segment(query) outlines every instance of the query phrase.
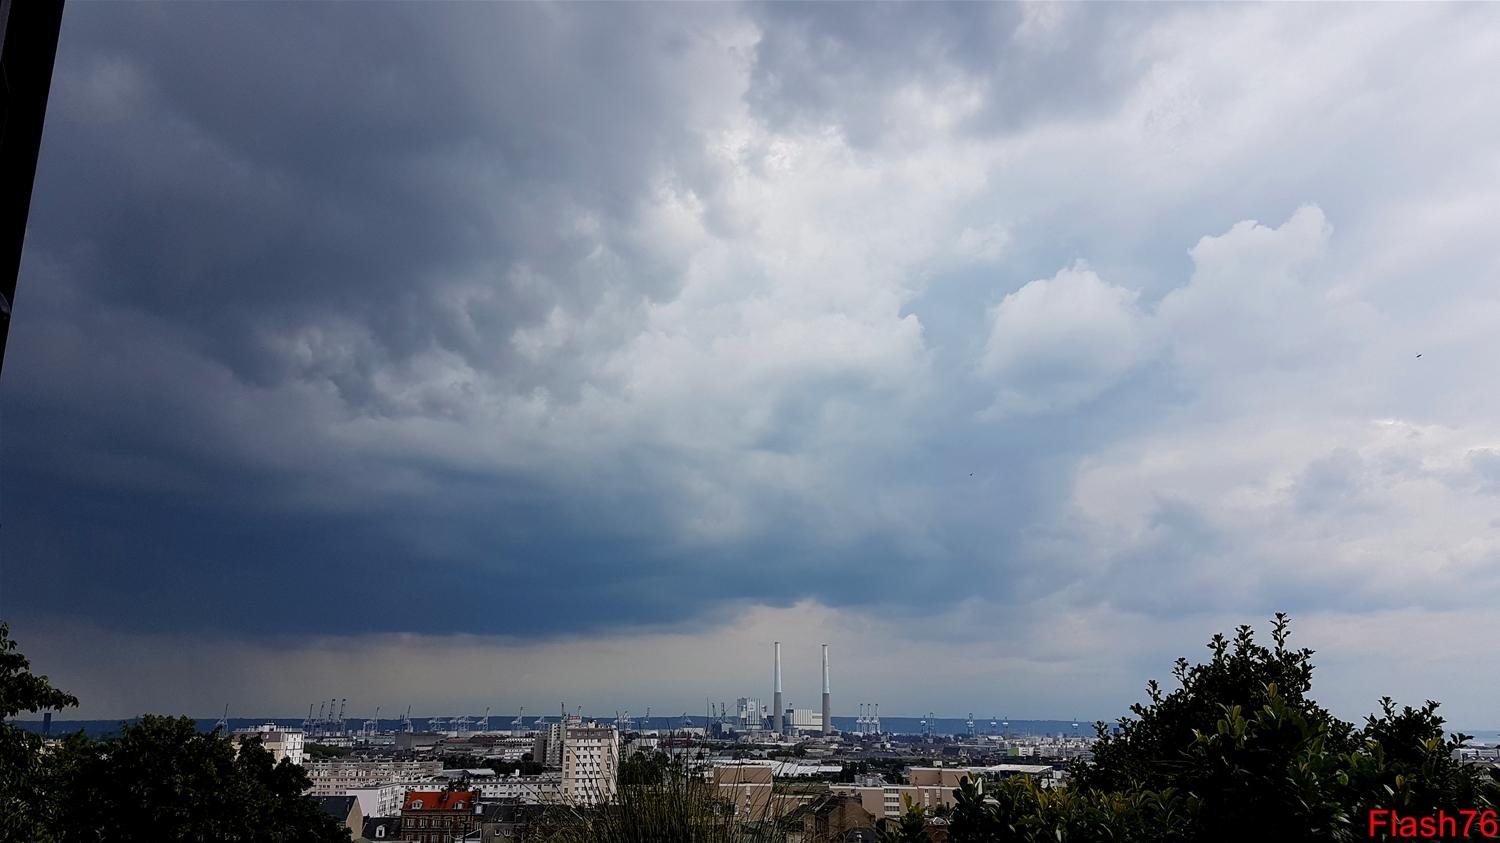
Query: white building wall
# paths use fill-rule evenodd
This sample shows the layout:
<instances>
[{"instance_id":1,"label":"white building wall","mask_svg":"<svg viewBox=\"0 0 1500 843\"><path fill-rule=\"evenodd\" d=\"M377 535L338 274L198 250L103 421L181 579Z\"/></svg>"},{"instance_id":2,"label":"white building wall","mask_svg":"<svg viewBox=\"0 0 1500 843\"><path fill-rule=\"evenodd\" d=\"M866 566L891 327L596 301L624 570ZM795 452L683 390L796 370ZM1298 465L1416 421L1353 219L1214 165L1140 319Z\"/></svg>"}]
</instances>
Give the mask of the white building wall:
<instances>
[{"instance_id":1,"label":"white building wall","mask_svg":"<svg viewBox=\"0 0 1500 843\"><path fill-rule=\"evenodd\" d=\"M251 737L258 737L266 750L270 752L276 762L286 759L300 766L304 759L304 735L301 730L284 728L273 723L267 723L255 728L236 730L230 737L236 744Z\"/></svg>"},{"instance_id":2,"label":"white building wall","mask_svg":"<svg viewBox=\"0 0 1500 843\"><path fill-rule=\"evenodd\" d=\"M821 711L809 709L792 709L790 718L791 728L804 730L811 729L821 729L822 723Z\"/></svg>"},{"instance_id":3,"label":"white building wall","mask_svg":"<svg viewBox=\"0 0 1500 843\"><path fill-rule=\"evenodd\" d=\"M495 799L515 799L525 804L553 804L562 800L562 776L556 773L539 776L512 776L502 777L476 784L471 783L470 787L479 791L484 798Z\"/></svg>"},{"instance_id":4,"label":"white building wall","mask_svg":"<svg viewBox=\"0 0 1500 843\"><path fill-rule=\"evenodd\" d=\"M562 764L562 796L569 804L582 805L597 804L612 799L616 791L619 761L619 732L614 726L569 728L567 733Z\"/></svg>"},{"instance_id":5,"label":"white building wall","mask_svg":"<svg viewBox=\"0 0 1500 843\"><path fill-rule=\"evenodd\" d=\"M407 784L385 784L381 785L354 787L346 789L343 793L330 795L351 795L356 797L359 802L362 814L366 817L399 817L402 799L407 789Z\"/></svg>"}]
</instances>

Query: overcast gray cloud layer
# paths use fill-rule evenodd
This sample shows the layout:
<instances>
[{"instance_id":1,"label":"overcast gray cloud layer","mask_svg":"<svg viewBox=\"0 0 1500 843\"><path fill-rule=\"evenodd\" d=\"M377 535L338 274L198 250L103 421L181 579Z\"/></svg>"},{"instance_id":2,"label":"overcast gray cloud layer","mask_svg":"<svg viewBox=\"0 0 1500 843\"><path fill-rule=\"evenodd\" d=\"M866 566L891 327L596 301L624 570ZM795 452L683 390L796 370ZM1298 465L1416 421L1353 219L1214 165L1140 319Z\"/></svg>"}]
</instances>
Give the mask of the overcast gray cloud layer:
<instances>
[{"instance_id":1,"label":"overcast gray cloud layer","mask_svg":"<svg viewBox=\"0 0 1500 843\"><path fill-rule=\"evenodd\" d=\"M1286 608L1326 638L1329 696L1355 709L1381 693L1442 699L1476 727L1496 686L1468 676L1464 641L1489 624L1500 583L1500 284L1491 222L1500 216L1500 97L1489 84L1500 49L1500 13L1484 6L1358 7L1099 5L75 5L64 24L3 388L4 612L103 715L235 699L282 711L340 690L241 681L273 659L369 696L414 693L384 668L418 653L457 672L478 651L494 668L435 704L542 702L561 690L599 702L760 691L764 636L831 638L890 710L1013 708L1012 714L1113 716L1161 666L1217 629ZM676 653L689 629L716 658L579 683L619 641ZM136 688L74 642L107 637L142 660L195 639L223 659L179 649ZM950 687L937 701L873 678L879 649L925 659ZM1385 627L1418 630L1446 655L1370 681Z\"/></svg>"}]
</instances>

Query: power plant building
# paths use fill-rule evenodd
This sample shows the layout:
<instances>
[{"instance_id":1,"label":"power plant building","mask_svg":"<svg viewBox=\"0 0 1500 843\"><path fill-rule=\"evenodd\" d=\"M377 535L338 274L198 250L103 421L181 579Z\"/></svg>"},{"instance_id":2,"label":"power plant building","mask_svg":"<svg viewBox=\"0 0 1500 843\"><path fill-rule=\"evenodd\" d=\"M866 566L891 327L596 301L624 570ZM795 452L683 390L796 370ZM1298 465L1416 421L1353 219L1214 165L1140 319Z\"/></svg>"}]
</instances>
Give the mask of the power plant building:
<instances>
[{"instance_id":1,"label":"power plant building","mask_svg":"<svg viewBox=\"0 0 1500 843\"><path fill-rule=\"evenodd\" d=\"M832 722L830 673L828 645L822 643L822 687L821 710L788 708L784 702L781 665L781 647L779 641L774 643L773 699L771 711L771 731L777 734L786 734L790 732L816 732L830 736L834 731ZM749 721L746 703L753 702L741 697L740 702L741 723Z\"/></svg>"},{"instance_id":2,"label":"power plant building","mask_svg":"<svg viewBox=\"0 0 1500 843\"><path fill-rule=\"evenodd\" d=\"M759 698L749 698L741 697L736 700L736 715L738 726L743 730L760 730L765 728L765 720L766 712L764 706Z\"/></svg>"},{"instance_id":3,"label":"power plant building","mask_svg":"<svg viewBox=\"0 0 1500 843\"><path fill-rule=\"evenodd\" d=\"M787 717L792 731L804 732L808 731L823 732L823 714L818 710L793 708L787 710Z\"/></svg>"}]
</instances>

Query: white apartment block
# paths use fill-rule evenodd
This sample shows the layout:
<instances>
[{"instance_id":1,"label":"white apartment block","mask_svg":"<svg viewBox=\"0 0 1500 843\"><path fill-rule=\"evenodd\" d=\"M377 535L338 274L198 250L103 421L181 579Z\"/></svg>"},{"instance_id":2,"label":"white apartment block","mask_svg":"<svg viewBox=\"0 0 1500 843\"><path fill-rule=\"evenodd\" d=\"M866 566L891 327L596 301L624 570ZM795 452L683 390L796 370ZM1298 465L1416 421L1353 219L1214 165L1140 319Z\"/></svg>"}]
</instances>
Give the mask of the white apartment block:
<instances>
[{"instance_id":1,"label":"white apartment block","mask_svg":"<svg viewBox=\"0 0 1500 843\"><path fill-rule=\"evenodd\" d=\"M304 733L299 729L291 729L279 726L273 723L267 723L255 728L235 730L230 737L236 745L251 737L258 737L264 748L270 752L276 762L286 759L295 764L301 765L304 757Z\"/></svg>"},{"instance_id":2,"label":"white apartment block","mask_svg":"<svg viewBox=\"0 0 1500 843\"><path fill-rule=\"evenodd\" d=\"M310 794L315 797L349 795L356 789L389 784L405 785L428 782L443 771L442 761L421 761L367 760L336 759L332 760L310 762L304 766L312 782ZM396 814L371 814L366 811L366 816L393 816Z\"/></svg>"},{"instance_id":3,"label":"white apartment block","mask_svg":"<svg viewBox=\"0 0 1500 843\"><path fill-rule=\"evenodd\" d=\"M564 801L577 805L590 805L605 802L613 798L616 792L619 761L619 732L615 726L575 726L567 728L562 750L562 796Z\"/></svg>"},{"instance_id":4,"label":"white apartment block","mask_svg":"<svg viewBox=\"0 0 1500 843\"><path fill-rule=\"evenodd\" d=\"M525 804L553 804L562 801L563 782L561 774L553 772L535 776L504 776L477 782L470 782L469 787L479 792L484 799L513 799Z\"/></svg>"},{"instance_id":5,"label":"white apartment block","mask_svg":"<svg viewBox=\"0 0 1500 843\"><path fill-rule=\"evenodd\" d=\"M332 795L346 795L355 796L359 803L362 815L366 817L399 817L403 798L409 786L405 783L387 783L383 784L346 788L342 793Z\"/></svg>"}]
</instances>

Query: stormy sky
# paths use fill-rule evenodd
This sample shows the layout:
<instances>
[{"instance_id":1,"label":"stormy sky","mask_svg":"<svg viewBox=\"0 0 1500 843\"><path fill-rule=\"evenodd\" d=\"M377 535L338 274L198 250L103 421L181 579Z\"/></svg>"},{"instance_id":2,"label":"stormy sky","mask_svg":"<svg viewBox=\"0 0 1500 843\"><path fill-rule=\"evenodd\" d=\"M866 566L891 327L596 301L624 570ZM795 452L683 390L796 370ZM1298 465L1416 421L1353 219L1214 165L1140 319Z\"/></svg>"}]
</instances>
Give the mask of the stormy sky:
<instances>
[{"instance_id":1,"label":"stormy sky","mask_svg":"<svg viewBox=\"0 0 1500 843\"><path fill-rule=\"evenodd\" d=\"M833 648L836 712L878 700L884 712L1112 718L1215 632L1291 612L1297 641L1318 651L1315 695L1347 718L1368 712L1383 693L1408 703L1434 697L1458 726L1500 727L1490 645L1500 631L1500 51L1500 8L1478 5L76 4L65 15L0 398L0 611L38 668L84 699L79 716L120 718L145 711L300 715L310 700L347 696L354 711L555 710L557 703L669 713L769 691L771 640L784 642L789 702L815 704L820 642Z\"/></svg>"}]
</instances>

